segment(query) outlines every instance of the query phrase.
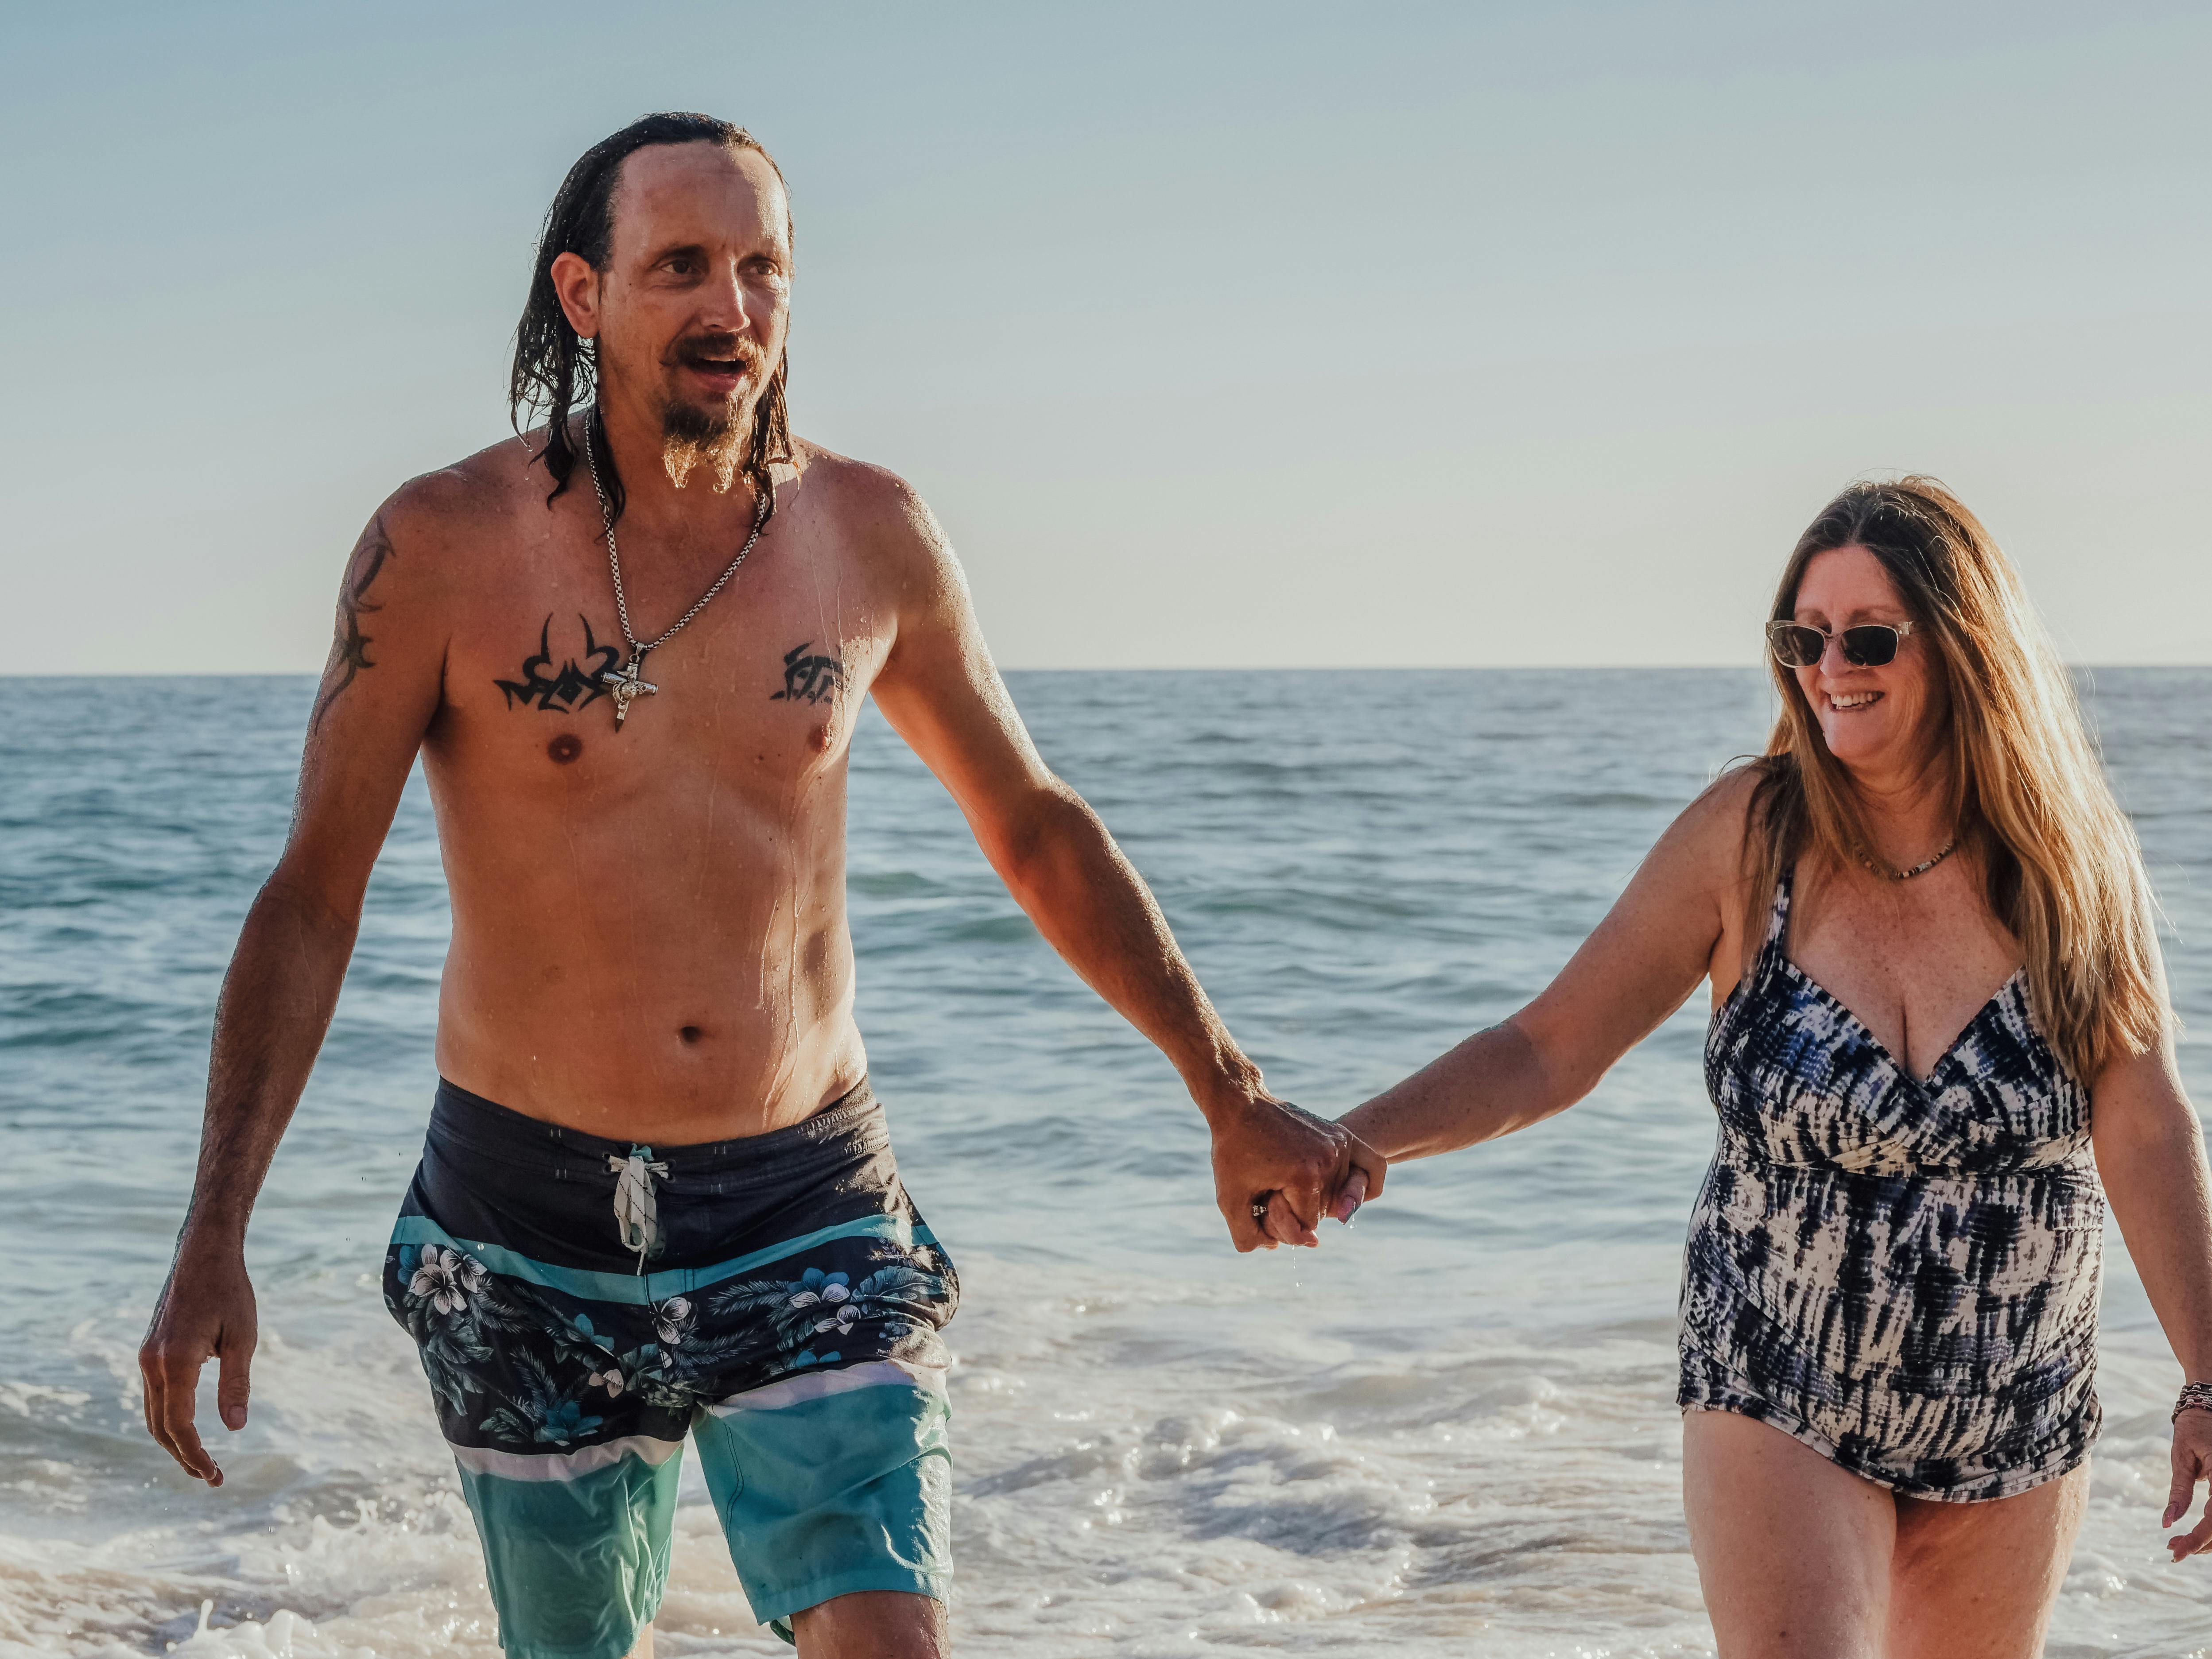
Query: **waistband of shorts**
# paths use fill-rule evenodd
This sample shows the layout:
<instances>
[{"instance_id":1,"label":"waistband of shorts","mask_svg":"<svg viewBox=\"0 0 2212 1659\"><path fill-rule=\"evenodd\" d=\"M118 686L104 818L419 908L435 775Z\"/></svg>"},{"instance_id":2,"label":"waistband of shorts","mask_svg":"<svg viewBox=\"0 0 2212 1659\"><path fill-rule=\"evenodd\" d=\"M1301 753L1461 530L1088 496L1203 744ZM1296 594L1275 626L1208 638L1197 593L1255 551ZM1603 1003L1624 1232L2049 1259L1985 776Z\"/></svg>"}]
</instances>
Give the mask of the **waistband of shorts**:
<instances>
[{"instance_id":1,"label":"waistband of shorts","mask_svg":"<svg viewBox=\"0 0 2212 1659\"><path fill-rule=\"evenodd\" d=\"M888 1145L889 1133L883 1107L865 1077L846 1093L805 1120L756 1135L680 1146L650 1143L653 1159L665 1164L673 1177L713 1178L721 1186L785 1181L824 1156L845 1158ZM577 1163L604 1170L608 1158L626 1159L636 1141L605 1137L529 1116L469 1091L441 1077L427 1133L429 1142L543 1172Z\"/></svg>"}]
</instances>

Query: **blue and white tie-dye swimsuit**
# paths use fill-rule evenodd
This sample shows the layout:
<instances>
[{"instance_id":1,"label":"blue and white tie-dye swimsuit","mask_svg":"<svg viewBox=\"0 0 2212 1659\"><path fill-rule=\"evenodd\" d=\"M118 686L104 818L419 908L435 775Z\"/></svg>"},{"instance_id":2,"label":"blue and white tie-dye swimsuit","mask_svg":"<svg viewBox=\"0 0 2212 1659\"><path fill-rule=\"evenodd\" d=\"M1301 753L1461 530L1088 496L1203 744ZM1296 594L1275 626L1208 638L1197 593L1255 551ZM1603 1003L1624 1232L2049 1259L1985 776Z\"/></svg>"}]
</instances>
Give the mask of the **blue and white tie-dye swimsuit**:
<instances>
[{"instance_id":1,"label":"blue and white tie-dye swimsuit","mask_svg":"<svg viewBox=\"0 0 2212 1659\"><path fill-rule=\"evenodd\" d=\"M2005 1498L2061 1475L2086 1458L2101 1421L2094 1382L2104 1201L2090 1152L2090 1100L2033 1027L2023 972L2007 981L1921 1080L1784 954L1792 881L1784 875L1756 964L1714 1016L1705 1051L1709 1091L1720 1117L1719 1146L1692 1218L1682 1287L1680 1403L1686 1408L1732 1411L1779 1428L1844 1468L1907 1496L1962 1502Z\"/></svg>"}]
</instances>

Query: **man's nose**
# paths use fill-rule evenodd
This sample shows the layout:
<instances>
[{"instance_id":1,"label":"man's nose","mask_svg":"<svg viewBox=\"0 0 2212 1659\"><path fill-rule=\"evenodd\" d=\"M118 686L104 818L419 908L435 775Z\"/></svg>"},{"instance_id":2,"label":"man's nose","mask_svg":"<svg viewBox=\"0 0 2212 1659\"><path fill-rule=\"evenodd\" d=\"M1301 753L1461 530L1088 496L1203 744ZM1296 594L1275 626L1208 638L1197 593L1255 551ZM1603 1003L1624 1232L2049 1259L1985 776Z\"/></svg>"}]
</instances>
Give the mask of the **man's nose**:
<instances>
[{"instance_id":1,"label":"man's nose","mask_svg":"<svg viewBox=\"0 0 2212 1659\"><path fill-rule=\"evenodd\" d=\"M720 270L702 296L701 322L707 326L732 332L747 332L750 327L750 319L744 287L734 263Z\"/></svg>"}]
</instances>

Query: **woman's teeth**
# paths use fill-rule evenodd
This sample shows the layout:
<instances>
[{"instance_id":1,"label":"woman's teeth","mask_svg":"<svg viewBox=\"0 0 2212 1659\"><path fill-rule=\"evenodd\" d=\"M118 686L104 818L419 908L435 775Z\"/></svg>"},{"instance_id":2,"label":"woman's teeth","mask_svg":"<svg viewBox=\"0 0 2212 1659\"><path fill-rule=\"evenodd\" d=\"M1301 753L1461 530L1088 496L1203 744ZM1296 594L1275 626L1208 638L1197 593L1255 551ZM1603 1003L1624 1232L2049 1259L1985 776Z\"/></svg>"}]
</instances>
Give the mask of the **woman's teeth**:
<instances>
[{"instance_id":1,"label":"woman's teeth","mask_svg":"<svg viewBox=\"0 0 2212 1659\"><path fill-rule=\"evenodd\" d=\"M1830 694L1831 706L1839 710L1850 710L1869 706L1881 700L1884 694L1879 691L1863 691L1854 693Z\"/></svg>"}]
</instances>

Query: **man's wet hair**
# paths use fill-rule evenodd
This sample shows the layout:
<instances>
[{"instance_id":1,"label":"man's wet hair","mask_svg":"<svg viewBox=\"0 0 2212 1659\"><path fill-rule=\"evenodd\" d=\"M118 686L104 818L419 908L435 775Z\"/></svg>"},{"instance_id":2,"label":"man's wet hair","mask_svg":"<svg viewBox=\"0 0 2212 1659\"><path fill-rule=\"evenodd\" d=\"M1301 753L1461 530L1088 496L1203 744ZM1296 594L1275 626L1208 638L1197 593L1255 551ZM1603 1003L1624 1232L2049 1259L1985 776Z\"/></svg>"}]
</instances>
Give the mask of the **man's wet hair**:
<instances>
[{"instance_id":1,"label":"man's wet hair","mask_svg":"<svg viewBox=\"0 0 2212 1659\"><path fill-rule=\"evenodd\" d=\"M544 411L549 437L539 455L554 482L548 502L567 488L579 457L568 430L568 416L576 405L596 398L598 378L595 349L575 333L561 306L551 276L552 264L562 252L574 252L599 271L606 270L613 237L613 198L623 162L644 147L708 142L759 154L783 182L774 157L741 126L694 112L648 114L593 145L570 168L545 216L525 309L517 330L510 384L510 416L519 433ZM789 436L786 395L787 352L758 399L744 469L760 489L769 489L770 462L789 457ZM603 447L597 453L613 516L620 517L625 494L611 456Z\"/></svg>"}]
</instances>

